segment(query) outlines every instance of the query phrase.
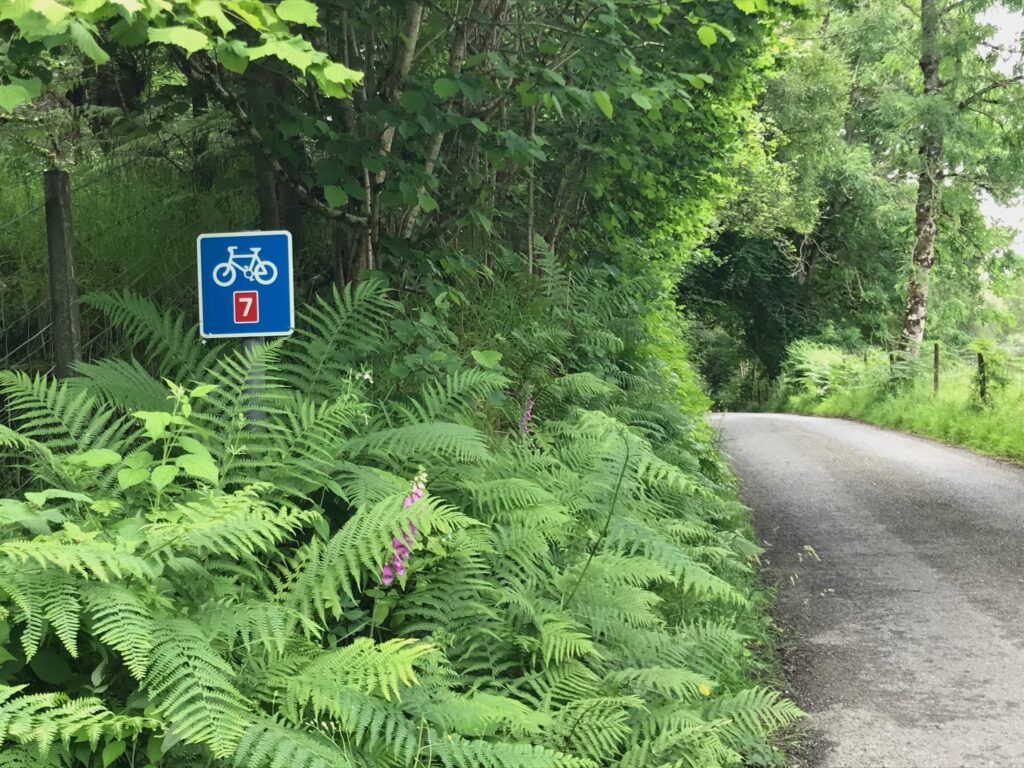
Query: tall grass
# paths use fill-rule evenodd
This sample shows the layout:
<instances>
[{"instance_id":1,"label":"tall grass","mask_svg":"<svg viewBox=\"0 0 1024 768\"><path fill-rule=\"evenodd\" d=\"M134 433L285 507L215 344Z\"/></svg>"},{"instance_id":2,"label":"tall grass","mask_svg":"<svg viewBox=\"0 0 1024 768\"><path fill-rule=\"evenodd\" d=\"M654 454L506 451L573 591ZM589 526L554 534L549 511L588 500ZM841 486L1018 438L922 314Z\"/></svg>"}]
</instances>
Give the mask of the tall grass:
<instances>
[{"instance_id":1,"label":"tall grass","mask_svg":"<svg viewBox=\"0 0 1024 768\"><path fill-rule=\"evenodd\" d=\"M851 353L829 346L800 342L792 347L778 398L774 404L777 409L811 414L852 418L965 446L987 454L1024 461L1024 367L1019 360L987 351L987 399L982 401L977 375L977 354L975 350L943 351L938 392L934 391L931 355L891 365L887 354L881 350Z\"/></svg>"}]
</instances>

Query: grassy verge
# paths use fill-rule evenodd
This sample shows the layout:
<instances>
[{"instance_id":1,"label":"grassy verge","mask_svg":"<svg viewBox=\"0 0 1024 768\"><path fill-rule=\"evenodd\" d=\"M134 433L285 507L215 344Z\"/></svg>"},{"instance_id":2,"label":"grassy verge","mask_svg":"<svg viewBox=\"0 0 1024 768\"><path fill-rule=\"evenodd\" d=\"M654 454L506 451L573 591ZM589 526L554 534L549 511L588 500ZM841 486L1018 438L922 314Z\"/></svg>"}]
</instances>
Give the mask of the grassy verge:
<instances>
[{"instance_id":1,"label":"grassy verge","mask_svg":"<svg viewBox=\"0 0 1024 768\"><path fill-rule=\"evenodd\" d=\"M965 447L994 456L1024 461L1024 378L1018 364L1004 357L988 354L984 400L981 395L975 352L953 356L940 367L940 386L935 392L930 361L911 361L894 381L886 358L880 350L864 354L850 354L830 347L805 345L794 349L778 395L773 403L776 409L800 413L853 418L880 426L902 430Z\"/></svg>"}]
</instances>

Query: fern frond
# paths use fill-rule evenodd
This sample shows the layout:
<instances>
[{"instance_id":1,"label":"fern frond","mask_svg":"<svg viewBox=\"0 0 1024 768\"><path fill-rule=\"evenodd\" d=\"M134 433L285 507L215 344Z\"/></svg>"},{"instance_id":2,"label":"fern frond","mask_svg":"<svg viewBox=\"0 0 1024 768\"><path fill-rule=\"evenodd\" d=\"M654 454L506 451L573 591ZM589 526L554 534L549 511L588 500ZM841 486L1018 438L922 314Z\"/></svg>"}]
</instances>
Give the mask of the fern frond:
<instances>
[{"instance_id":1,"label":"fern frond","mask_svg":"<svg viewBox=\"0 0 1024 768\"><path fill-rule=\"evenodd\" d=\"M748 603L748 599L733 586L708 570L703 566L693 563L684 571L683 585L685 589L702 599L715 599L733 605L742 606Z\"/></svg>"},{"instance_id":2,"label":"fern frond","mask_svg":"<svg viewBox=\"0 0 1024 768\"><path fill-rule=\"evenodd\" d=\"M121 295L90 294L82 298L83 302L100 309L127 339L131 339L141 356L141 360L154 371L175 381L186 381L193 377L201 377L218 355L217 345L207 346L200 342L197 325L187 325L183 314L167 310L161 311L153 302L130 291L124 291Z\"/></svg>"},{"instance_id":3,"label":"fern frond","mask_svg":"<svg viewBox=\"0 0 1024 768\"><path fill-rule=\"evenodd\" d=\"M380 430L361 435L350 440L345 450L348 457L355 458L361 454L402 462L419 462L434 458L448 459L466 463L486 463L491 457L482 434L472 427L448 422L432 422Z\"/></svg>"},{"instance_id":4,"label":"fern frond","mask_svg":"<svg viewBox=\"0 0 1024 768\"><path fill-rule=\"evenodd\" d=\"M574 754L584 756L600 765L607 765L620 751L632 732L630 721L632 711L645 708L644 700L635 696L605 696L575 700L558 712L556 730L560 740Z\"/></svg>"},{"instance_id":5,"label":"fern frond","mask_svg":"<svg viewBox=\"0 0 1024 768\"><path fill-rule=\"evenodd\" d=\"M321 628L305 616L281 604L262 601L237 602L236 598L225 598L215 603L205 605L196 620L208 633L212 644L219 646L223 644L228 652L236 651L236 643L241 645L245 653L250 654L258 647L275 657L283 658L297 628L306 637L314 638L320 636Z\"/></svg>"},{"instance_id":6,"label":"fern frond","mask_svg":"<svg viewBox=\"0 0 1024 768\"><path fill-rule=\"evenodd\" d=\"M430 380L423 387L419 398L400 408L409 423L424 423L443 419L453 414L470 412L489 395L500 391L509 385L508 378L497 372L478 369L465 369L448 374L443 380Z\"/></svg>"},{"instance_id":7,"label":"fern frond","mask_svg":"<svg viewBox=\"0 0 1024 768\"><path fill-rule=\"evenodd\" d=\"M405 538L410 531L409 522L414 519L418 541L436 531L446 534L478 523L428 495L416 504L414 509L404 509L402 494L386 498L372 507L357 510L336 535L325 545L314 539L301 570L289 587L288 604L306 615L323 617L328 611L336 613L341 610L339 591L354 601L356 592L368 574L375 580L379 578L380 568L390 555L392 538Z\"/></svg>"},{"instance_id":8,"label":"fern frond","mask_svg":"<svg viewBox=\"0 0 1024 768\"><path fill-rule=\"evenodd\" d=\"M147 718L118 715L108 710L98 698L71 699L62 693L52 693L19 695L26 687L0 685L0 754L8 751L1 747L8 741L35 746L43 760L57 738L66 744L76 738L84 738L94 749L102 737L107 736L116 739L138 734L145 728L152 728L157 724Z\"/></svg>"},{"instance_id":9,"label":"fern frond","mask_svg":"<svg viewBox=\"0 0 1024 768\"><path fill-rule=\"evenodd\" d=\"M81 591L93 629L100 641L121 654L127 667L136 679L142 680L148 667L152 641L153 620L146 604L132 591L120 585L112 584L86 584Z\"/></svg>"},{"instance_id":10,"label":"fern frond","mask_svg":"<svg viewBox=\"0 0 1024 768\"><path fill-rule=\"evenodd\" d=\"M758 686L715 700L709 704L705 713L706 719L720 719L729 721L722 727L724 741L730 746L738 746L751 739L761 739L766 735L794 722L805 715L794 703L781 697L779 693L763 687Z\"/></svg>"},{"instance_id":11,"label":"fern frond","mask_svg":"<svg viewBox=\"0 0 1024 768\"><path fill-rule=\"evenodd\" d=\"M264 717L248 726L242 735L231 758L231 765L237 768L347 768L353 765L346 752L321 734L307 731Z\"/></svg>"},{"instance_id":12,"label":"fern frond","mask_svg":"<svg viewBox=\"0 0 1024 768\"><path fill-rule=\"evenodd\" d=\"M59 755L51 750L44 754L34 747L10 746L3 745L0 751L0 768L63 768Z\"/></svg>"},{"instance_id":13,"label":"fern frond","mask_svg":"<svg viewBox=\"0 0 1024 768\"><path fill-rule=\"evenodd\" d=\"M426 748L440 759L445 768L597 768L597 763L564 754L536 745L466 739L459 736L450 736L445 739L436 739Z\"/></svg>"},{"instance_id":14,"label":"fern frond","mask_svg":"<svg viewBox=\"0 0 1024 768\"><path fill-rule=\"evenodd\" d=\"M294 496L302 496L316 489L335 486L334 479L338 472L339 458L350 435L366 409L366 404L350 394L326 402L316 403L304 397L296 397L271 409L261 428L266 430L270 439L259 457L258 465L253 467L257 476L271 480L280 489Z\"/></svg>"},{"instance_id":15,"label":"fern frond","mask_svg":"<svg viewBox=\"0 0 1024 768\"><path fill-rule=\"evenodd\" d=\"M137 411L171 411L172 405L166 385L151 375L136 359L126 360L112 358L93 363L79 363L74 367L78 375L68 380L69 387L72 392L88 392L97 394L105 404L124 413L133 413Z\"/></svg>"},{"instance_id":16,"label":"fern frond","mask_svg":"<svg viewBox=\"0 0 1024 768\"><path fill-rule=\"evenodd\" d=\"M359 361L378 348L383 340L390 321L399 311L399 305L387 298L385 284L371 279L354 286L348 285L342 293L335 288L331 300L318 297L300 313L296 331L284 344L282 358L274 369L284 382L315 400L330 401L342 393L338 385L345 386L345 379Z\"/></svg>"},{"instance_id":17,"label":"fern frond","mask_svg":"<svg viewBox=\"0 0 1024 768\"><path fill-rule=\"evenodd\" d=\"M204 632L195 624L184 619L164 619L155 623L150 665L143 686L149 692L162 716L173 723L175 732L184 743L207 745L214 756L225 758L230 757L250 724L248 714L250 707L233 683L234 671L210 646Z\"/></svg>"},{"instance_id":18,"label":"fern frond","mask_svg":"<svg viewBox=\"0 0 1024 768\"><path fill-rule=\"evenodd\" d=\"M51 451L72 451L83 452L98 448L122 451L128 435L127 420L102 405L97 398L85 390L76 391L67 383L41 376L31 377L27 373L15 371L0 371L0 392L6 399L14 419L16 431L22 436L44 444Z\"/></svg>"},{"instance_id":19,"label":"fern frond","mask_svg":"<svg viewBox=\"0 0 1024 768\"><path fill-rule=\"evenodd\" d=\"M510 733L517 738L535 736L551 728L553 724L551 713L544 711L538 711L524 703L509 697L479 691L466 695L451 695L436 699L423 712L423 716L445 733L456 733L473 738L483 738L496 736L500 733Z\"/></svg>"},{"instance_id":20,"label":"fern frond","mask_svg":"<svg viewBox=\"0 0 1024 768\"><path fill-rule=\"evenodd\" d=\"M540 642L540 650L545 663L561 664L566 660L598 655L591 638L580 626L567 616L556 614L544 614L539 618Z\"/></svg>"},{"instance_id":21,"label":"fern frond","mask_svg":"<svg viewBox=\"0 0 1024 768\"><path fill-rule=\"evenodd\" d=\"M617 386L604 380L590 372L582 372L568 374L550 381L538 394L538 399L543 403L551 402L552 404L569 402L579 405L586 405L605 400L611 397L620 391Z\"/></svg>"},{"instance_id":22,"label":"fern frond","mask_svg":"<svg viewBox=\"0 0 1024 768\"><path fill-rule=\"evenodd\" d=\"M80 621L81 608L78 583L68 574L62 571L48 568L29 567L0 574L0 586L19 610L16 620L24 623L21 641L27 660L31 659L39 649L48 623L72 657L77 657L77 637Z\"/></svg>"},{"instance_id":23,"label":"fern frond","mask_svg":"<svg viewBox=\"0 0 1024 768\"><path fill-rule=\"evenodd\" d=\"M710 684L706 677L686 669L659 666L644 668L630 668L617 671L609 674L609 681L640 694L655 693L663 697L678 699L686 698L695 700L700 697L702 685L710 689Z\"/></svg>"},{"instance_id":24,"label":"fern frond","mask_svg":"<svg viewBox=\"0 0 1024 768\"><path fill-rule=\"evenodd\" d=\"M112 578L122 579L130 577L146 579L152 576L150 565L143 559L119 550L113 545L98 541L77 543L61 533L45 536L38 536L31 540L10 540L0 544L0 570L10 571L31 564L47 567L54 567L68 573L74 573L86 579L93 578L106 583Z\"/></svg>"},{"instance_id":25,"label":"fern frond","mask_svg":"<svg viewBox=\"0 0 1024 768\"><path fill-rule=\"evenodd\" d=\"M274 444L268 432L251 422L293 397L280 384L271 372L280 352L280 341L222 355L204 374L204 382L216 386L196 407L192 419L204 432L204 444L221 467L222 485L249 484L253 481L240 468L263 461L263 454Z\"/></svg>"},{"instance_id":26,"label":"fern frond","mask_svg":"<svg viewBox=\"0 0 1024 768\"><path fill-rule=\"evenodd\" d=\"M261 499L259 485L228 494L214 495L206 500L175 505L172 514L174 522L154 522L143 529L154 551L171 545L178 552L190 552L203 555L221 555L234 559L250 558L259 552L268 551L310 523L317 513L313 511L294 508L275 508Z\"/></svg>"}]
</instances>

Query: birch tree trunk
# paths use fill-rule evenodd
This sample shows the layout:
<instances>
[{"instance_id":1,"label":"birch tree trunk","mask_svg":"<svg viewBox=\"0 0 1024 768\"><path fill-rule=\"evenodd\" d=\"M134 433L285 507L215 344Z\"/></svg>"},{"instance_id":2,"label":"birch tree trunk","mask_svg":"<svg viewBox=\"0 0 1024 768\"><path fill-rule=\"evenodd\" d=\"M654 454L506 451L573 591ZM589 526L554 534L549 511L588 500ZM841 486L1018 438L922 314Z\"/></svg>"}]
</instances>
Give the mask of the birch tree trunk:
<instances>
[{"instance_id":1,"label":"birch tree trunk","mask_svg":"<svg viewBox=\"0 0 1024 768\"><path fill-rule=\"evenodd\" d=\"M937 211L941 192L943 133L938 110L934 107L942 92L942 85L939 75L940 58L937 39L939 16L938 0L921 0L921 55L920 62L924 83L924 116L921 142L919 150L921 165L918 176L918 188L915 212L915 234L910 275L908 281L905 309L900 341L900 349L915 355L919 352L925 329L930 272L935 261L935 244L937 233Z\"/></svg>"}]
</instances>

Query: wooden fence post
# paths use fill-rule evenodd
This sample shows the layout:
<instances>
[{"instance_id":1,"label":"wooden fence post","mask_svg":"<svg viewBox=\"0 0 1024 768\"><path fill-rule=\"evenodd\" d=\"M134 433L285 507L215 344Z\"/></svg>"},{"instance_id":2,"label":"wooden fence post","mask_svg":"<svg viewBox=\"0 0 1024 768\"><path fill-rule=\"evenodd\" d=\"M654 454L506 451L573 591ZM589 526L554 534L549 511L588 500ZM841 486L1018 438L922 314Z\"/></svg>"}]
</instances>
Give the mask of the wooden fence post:
<instances>
[{"instance_id":1,"label":"wooden fence post","mask_svg":"<svg viewBox=\"0 0 1024 768\"><path fill-rule=\"evenodd\" d=\"M935 341L933 349L933 385L934 393L938 394L940 386L940 352L939 343Z\"/></svg>"},{"instance_id":2,"label":"wooden fence post","mask_svg":"<svg viewBox=\"0 0 1024 768\"><path fill-rule=\"evenodd\" d=\"M985 359L983 353L977 352L978 372L978 386L980 399L983 403L987 403L988 399L987 386L987 379Z\"/></svg>"},{"instance_id":3,"label":"wooden fence post","mask_svg":"<svg viewBox=\"0 0 1024 768\"><path fill-rule=\"evenodd\" d=\"M73 365L81 359L81 326L77 283L75 273L74 243L69 176L64 170L50 169L44 172L44 193L49 263L49 277L51 308L51 329L54 342L56 375L61 379L74 375Z\"/></svg>"}]
</instances>

